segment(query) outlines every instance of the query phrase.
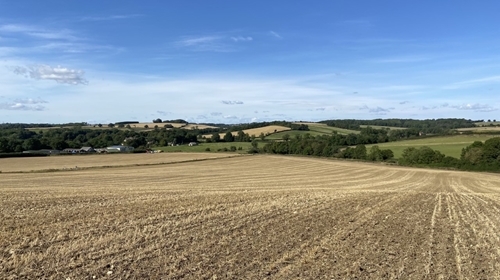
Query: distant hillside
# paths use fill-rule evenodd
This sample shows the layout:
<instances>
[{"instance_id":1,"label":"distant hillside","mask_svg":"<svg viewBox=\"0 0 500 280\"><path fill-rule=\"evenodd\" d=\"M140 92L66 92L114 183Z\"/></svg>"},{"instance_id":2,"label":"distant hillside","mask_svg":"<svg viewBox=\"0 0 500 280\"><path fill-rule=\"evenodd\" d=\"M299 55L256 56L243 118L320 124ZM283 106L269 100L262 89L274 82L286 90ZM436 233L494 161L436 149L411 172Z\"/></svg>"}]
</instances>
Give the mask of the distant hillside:
<instances>
[{"instance_id":1,"label":"distant hillside","mask_svg":"<svg viewBox=\"0 0 500 280\"><path fill-rule=\"evenodd\" d=\"M254 128L242 130L242 131L250 136L260 137L261 133L265 135L269 135L280 132L284 131L288 131L292 129L289 127L274 125L270 125L268 126L261 127L257 128ZM202 136L206 138L211 138L213 134L206 134ZM219 133L220 137L221 138L225 137L224 136L227 132L223 133ZM239 133L236 131L234 131L230 133L234 135L235 136Z\"/></svg>"}]
</instances>

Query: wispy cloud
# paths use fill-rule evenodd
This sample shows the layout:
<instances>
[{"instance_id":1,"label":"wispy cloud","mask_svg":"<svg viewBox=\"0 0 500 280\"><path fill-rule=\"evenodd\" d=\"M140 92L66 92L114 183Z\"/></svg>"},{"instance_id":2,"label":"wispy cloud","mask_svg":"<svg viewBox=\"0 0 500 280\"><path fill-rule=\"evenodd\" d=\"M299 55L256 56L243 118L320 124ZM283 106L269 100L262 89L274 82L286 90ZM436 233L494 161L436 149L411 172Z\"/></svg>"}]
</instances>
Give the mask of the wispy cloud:
<instances>
[{"instance_id":1,"label":"wispy cloud","mask_svg":"<svg viewBox=\"0 0 500 280\"><path fill-rule=\"evenodd\" d=\"M200 45L213 43L213 42L221 39L221 37L219 36L200 36L202 37L197 37L185 38L181 40L177 41L177 42L179 45L188 47L191 46L196 46Z\"/></svg>"},{"instance_id":2,"label":"wispy cloud","mask_svg":"<svg viewBox=\"0 0 500 280\"><path fill-rule=\"evenodd\" d=\"M252 37L248 37L238 36L236 37L231 37L232 40L236 42L240 42L251 41L254 39Z\"/></svg>"},{"instance_id":3,"label":"wispy cloud","mask_svg":"<svg viewBox=\"0 0 500 280\"><path fill-rule=\"evenodd\" d=\"M19 98L14 100L15 103L28 104L39 104L48 103L47 101L40 99L42 98L32 99L33 98L19 99Z\"/></svg>"},{"instance_id":4,"label":"wispy cloud","mask_svg":"<svg viewBox=\"0 0 500 280\"><path fill-rule=\"evenodd\" d=\"M231 50L227 45L223 43L224 37L220 36L201 36L197 37L185 37L175 43L176 46L189 49L195 51L204 51L223 52L227 52Z\"/></svg>"},{"instance_id":5,"label":"wispy cloud","mask_svg":"<svg viewBox=\"0 0 500 280\"><path fill-rule=\"evenodd\" d=\"M423 111L434 110L442 110L445 108L460 110L479 112L490 112L498 110L499 109L491 106L492 105L484 104L478 104L480 103L471 104L451 105L447 103L442 103L444 104L429 106L422 106L418 107L418 109Z\"/></svg>"},{"instance_id":6,"label":"wispy cloud","mask_svg":"<svg viewBox=\"0 0 500 280\"><path fill-rule=\"evenodd\" d=\"M223 104L228 105L241 105L245 103L242 101L222 101Z\"/></svg>"},{"instance_id":7,"label":"wispy cloud","mask_svg":"<svg viewBox=\"0 0 500 280\"><path fill-rule=\"evenodd\" d=\"M128 15L118 15L98 16L89 16L83 17L79 20L82 21L103 21L118 20L134 18L141 17L144 15L140 14L130 14Z\"/></svg>"},{"instance_id":8,"label":"wispy cloud","mask_svg":"<svg viewBox=\"0 0 500 280\"><path fill-rule=\"evenodd\" d=\"M75 85L82 84L88 84L88 81L84 77L84 71L82 70L71 69L58 66L56 67L52 67L48 65L35 65L26 67L20 66L13 66L8 68L13 72L18 75L22 75L28 78L39 80L52 80L58 83Z\"/></svg>"},{"instance_id":9,"label":"wispy cloud","mask_svg":"<svg viewBox=\"0 0 500 280\"><path fill-rule=\"evenodd\" d=\"M403 105L409 103L409 101L403 101L398 103L401 105Z\"/></svg>"},{"instance_id":10,"label":"wispy cloud","mask_svg":"<svg viewBox=\"0 0 500 280\"><path fill-rule=\"evenodd\" d=\"M427 110L433 110L438 108L438 106L426 107L428 106L422 106L418 109L426 111Z\"/></svg>"},{"instance_id":11,"label":"wispy cloud","mask_svg":"<svg viewBox=\"0 0 500 280\"><path fill-rule=\"evenodd\" d=\"M385 115L385 114L390 112L395 109L394 107L384 108L379 106L375 107L368 107L367 105L363 105L363 106L358 109L361 110L365 110L369 112L370 113L378 115Z\"/></svg>"},{"instance_id":12,"label":"wispy cloud","mask_svg":"<svg viewBox=\"0 0 500 280\"><path fill-rule=\"evenodd\" d=\"M209 114L212 116L222 116L222 113L220 112L213 112Z\"/></svg>"},{"instance_id":13,"label":"wispy cloud","mask_svg":"<svg viewBox=\"0 0 500 280\"><path fill-rule=\"evenodd\" d=\"M17 24L6 24L4 25L0 25L0 32L5 33L19 33L28 36L35 37L43 39L61 40L65 40L72 41L79 40L82 39L74 35L72 31L66 29L58 30L50 30L34 26L29 25Z\"/></svg>"},{"instance_id":14,"label":"wispy cloud","mask_svg":"<svg viewBox=\"0 0 500 280\"><path fill-rule=\"evenodd\" d=\"M466 104L462 105L448 106L459 110L471 110L475 112L490 112L498 110L498 108L494 108L489 105L485 104L481 104L475 103L477 104Z\"/></svg>"},{"instance_id":15,"label":"wispy cloud","mask_svg":"<svg viewBox=\"0 0 500 280\"><path fill-rule=\"evenodd\" d=\"M279 34L276 32L271 30L270 32L269 30L269 34L274 37L278 39L283 39L283 37Z\"/></svg>"},{"instance_id":16,"label":"wispy cloud","mask_svg":"<svg viewBox=\"0 0 500 280\"><path fill-rule=\"evenodd\" d=\"M480 78L476 79L468 80L460 82L454 83L450 85L443 87L446 89L455 89L466 88L484 84L499 83L500 81L500 76L490 76L488 77Z\"/></svg>"},{"instance_id":17,"label":"wispy cloud","mask_svg":"<svg viewBox=\"0 0 500 280\"><path fill-rule=\"evenodd\" d=\"M31 111L41 111L45 110L45 107L40 105L31 105L20 103L0 103L0 110L12 110Z\"/></svg>"}]
</instances>

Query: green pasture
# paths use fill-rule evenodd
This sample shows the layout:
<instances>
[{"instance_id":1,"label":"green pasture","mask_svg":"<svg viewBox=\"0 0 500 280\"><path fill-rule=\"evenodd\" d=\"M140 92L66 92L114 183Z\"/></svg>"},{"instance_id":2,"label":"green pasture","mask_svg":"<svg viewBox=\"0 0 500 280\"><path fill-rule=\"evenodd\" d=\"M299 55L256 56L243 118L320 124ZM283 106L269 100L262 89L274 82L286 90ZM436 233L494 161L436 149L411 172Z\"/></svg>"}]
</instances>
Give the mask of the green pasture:
<instances>
[{"instance_id":1,"label":"green pasture","mask_svg":"<svg viewBox=\"0 0 500 280\"><path fill-rule=\"evenodd\" d=\"M449 136L426 138L420 139L399 141L377 144L381 149L391 149L394 153L395 158L399 158L402 154L405 149L409 147L413 147L418 148L423 146L427 146L444 154L451 157L460 158L461 153L462 149L471 144L475 141L482 141L482 142L496 136L492 135L479 135L469 135ZM369 150L372 145L367 145L367 150Z\"/></svg>"}]
</instances>

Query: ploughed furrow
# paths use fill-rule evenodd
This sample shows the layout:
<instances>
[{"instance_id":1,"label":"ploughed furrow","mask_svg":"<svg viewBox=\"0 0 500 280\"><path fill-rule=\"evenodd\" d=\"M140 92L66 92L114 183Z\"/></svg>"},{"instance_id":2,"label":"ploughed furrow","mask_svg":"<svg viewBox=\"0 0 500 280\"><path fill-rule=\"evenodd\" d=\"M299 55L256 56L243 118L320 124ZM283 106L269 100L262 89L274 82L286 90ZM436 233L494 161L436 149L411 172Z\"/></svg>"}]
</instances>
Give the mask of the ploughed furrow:
<instances>
[{"instance_id":1,"label":"ploughed furrow","mask_svg":"<svg viewBox=\"0 0 500 280\"><path fill-rule=\"evenodd\" d=\"M461 178L462 182L461 182L463 186L467 187L471 192L478 193L498 193L500 189L500 177L495 177L486 175L482 176L476 175L478 176L467 176L469 177L463 176Z\"/></svg>"},{"instance_id":2,"label":"ploughed furrow","mask_svg":"<svg viewBox=\"0 0 500 280\"><path fill-rule=\"evenodd\" d=\"M421 244L425 243L427 226L424 217L432 216L432 211L425 211L433 201L433 196L428 194L400 193L367 211L363 211L357 218L347 217L327 235L322 236L318 242L308 249L301 259L287 270L282 270L279 279L297 278L302 279L353 279L357 278L370 279L381 279L394 278L399 279L418 278L421 270L418 266L425 251Z\"/></svg>"},{"instance_id":3,"label":"ploughed furrow","mask_svg":"<svg viewBox=\"0 0 500 280\"><path fill-rule=\"evenodd\" d=\"M495 230L498 226L498 221L492 221L493 214L484 207L484 200L473 194L465 193L439 193L433 217L431 221L431 233L428 263L426 264L425 269L430 279L443 278L445 279L454 274L458 279L485 279L498 277L500 253L498 247L500 243L498 235Z\"/></svg>"},{"instance_id":4,"label":"ploughed furrow","mask_svg":"<svg viewBox=\"0 0 500 280\"><path fill-rule=\"evenodd\" d=\"M495 277L500 277L500 234L499 230L500 222L498 215L494 210L490 208L491 203L477 195L470 195L459 195L457 198L459 207L457 211L461 220L465 226L459 228L463 240L460 244L469 257L470 268L463 270L469 274L467 278L474 278L478 275L495 275Z\"/></svg>"}]
</instances>

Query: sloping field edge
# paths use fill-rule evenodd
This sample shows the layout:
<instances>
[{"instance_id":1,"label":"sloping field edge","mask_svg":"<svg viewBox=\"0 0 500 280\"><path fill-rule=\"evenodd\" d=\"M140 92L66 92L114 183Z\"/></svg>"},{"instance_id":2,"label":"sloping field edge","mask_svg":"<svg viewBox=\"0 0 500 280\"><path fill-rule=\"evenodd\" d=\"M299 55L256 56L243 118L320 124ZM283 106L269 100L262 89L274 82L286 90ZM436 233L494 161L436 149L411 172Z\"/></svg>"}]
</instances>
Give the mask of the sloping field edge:
<instances>
[{"instance_id":1,"label":"sloping field edge","mask_svg":"<svg viewBox=\"0 0 500 280\"><path fill-rule=\"evenodd\" d=\"M193 159L168 162L150 163L118 165L93 166L87 167L68 168L56 169L58 168L36 170L24 171L12 171L0 172L0 177L2 173L3 174L15 174L36 173L41 173L62 172L66 172L87 170L94 169L102 169L121 168L125 167L148 166L154 166L163 165L180 164L185 163L206 161L213 160L226 159L238 157L243 156L251 156L249 153L248 155L242 154L238 154L236 155L232 155L224 157Z\"/></svg>"}]
</instances>

